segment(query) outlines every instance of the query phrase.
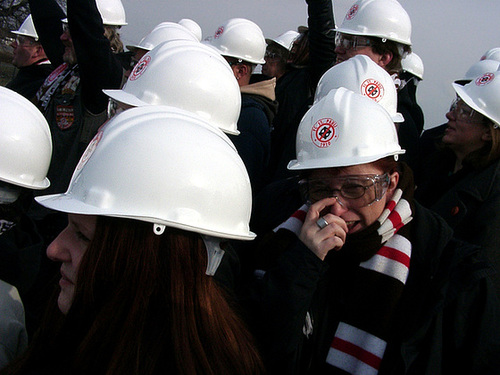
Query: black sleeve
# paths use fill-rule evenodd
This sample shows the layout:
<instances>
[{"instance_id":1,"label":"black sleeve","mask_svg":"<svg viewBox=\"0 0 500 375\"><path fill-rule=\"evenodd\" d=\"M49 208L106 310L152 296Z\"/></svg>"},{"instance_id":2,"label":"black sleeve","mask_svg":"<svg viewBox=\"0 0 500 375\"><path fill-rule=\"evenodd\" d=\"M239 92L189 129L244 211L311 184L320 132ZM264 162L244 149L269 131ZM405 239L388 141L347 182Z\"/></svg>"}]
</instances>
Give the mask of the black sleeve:
<instances>
[{"instance_id":1,"label":"black sleeve","mask_svg":"<svg viewBox=\"0 0 500 375\"><path fill-rule=\"evenodd\" d=\"M41 43L47 56L54 67L56 67L63 63L62 57L64 52L64 46L60 39L62 32L62 25L61 20L67 17L55 0L29 0L29 5L35 27Z\"/></svg>"},{"instance_id":2,"label":"black sleeve","mask_svg":"<svg viewBox=\"0 0 500 375\"><path fill-rule=\"evenodd\" d=\"M283 238L290 245L282 253L271 268L266 271L264 277L254 279L244 288L242 302L248 316L248 321L258 341L268 366L275 368L295 360L304 340L303 329L307 312L310 307L318 282L324 275L328 266L311 252L294 234L285 230L280 230L274 236L281 242L275 246L282 247ZM269 252L276 252L274 248L268 248ZM274 246L271 240L268 245Z\"/></svg>"},{"instance_id":3,"label":"black sleeve","mask_svg":"<svg viewBox=\"0 0 500 375\"><path fill-rule=\"evenodd\" d=\"M335 27L333 11L333 5L332 0L306 0L308 7L309 46L309 56L312 85L315 88L321 77L334 63L336 58L335 49Z\"/></svg>"},{"instance_id":4,"label":"black sleeve","mask_svg":"<svg viewBox=\"0 0 500 375\"><path fill-rule=\"evenodd\" d=\"M119 89L122 81L123 70L119 61L111 50L109 41L104 35L104 29L101 17L94 0L68 0L68 20L70 31L78 61L81 81L82 93L82 98L85 108L94 114L100 113L106 109L108 101L108 97L102 92L102 89Z\"/></svg>"}]
</instances>

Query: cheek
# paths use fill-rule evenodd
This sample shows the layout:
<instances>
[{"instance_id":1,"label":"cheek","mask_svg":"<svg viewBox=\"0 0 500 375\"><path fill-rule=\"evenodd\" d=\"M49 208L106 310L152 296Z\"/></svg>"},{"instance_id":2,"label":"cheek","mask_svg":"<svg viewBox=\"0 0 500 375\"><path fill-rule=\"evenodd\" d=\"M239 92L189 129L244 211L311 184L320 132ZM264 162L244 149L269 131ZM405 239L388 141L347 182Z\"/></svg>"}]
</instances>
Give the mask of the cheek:
<instances>
[{"instance_id":1,"label":"cheek","mask_svg":"<svg viewBox=\"0 0 500 375\"><path fill-rule=\"evenodd\" d=\"M361 209L359 213L365 226L369 226L376 222L382 213L385 207L385 199L380 200L382 201L375 202L371 205L362 209Z\"/></svg>"},{"instance_id":2,"label":"cheek","mask_svg":"<svg viewBox=\"0 0 500 375\"><path fill-rule=\"evenodd\" d=\"M76 272L78 272L79 266L80 268L81 261L87 249L79 247L78 249L74 250L72 256L72 260L73 266Z\"/></svg>"}]
</instances>

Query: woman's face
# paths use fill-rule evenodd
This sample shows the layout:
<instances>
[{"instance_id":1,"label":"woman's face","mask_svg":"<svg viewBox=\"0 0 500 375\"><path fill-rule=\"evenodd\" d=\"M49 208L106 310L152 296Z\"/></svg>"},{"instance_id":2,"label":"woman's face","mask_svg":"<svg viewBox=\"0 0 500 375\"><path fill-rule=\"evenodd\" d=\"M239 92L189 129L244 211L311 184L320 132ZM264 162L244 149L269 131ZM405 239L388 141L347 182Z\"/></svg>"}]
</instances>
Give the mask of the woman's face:
<instances>
[{"instance_id":1,"label":"woman's face","mask_svg":"<svg viewBox=\"0 0 500 375\"><path fill-rule=\"evenodd\" d=\"M490 130L484 123L484 116L470 108L466 103L461 100L456 100L446 115L448 122L442 141L457 153L464 156L483 147L487 141L491 139Z\"/></svg>"},{"instance_id":2,"label":"woman's face","mask_svg":"<svg viewBox=\"0 0 500 375\"><path fill-rule=\"evenodd\" d=\"M47 256L54 261L61 262L61 278L59 282L61 290L58 299L58 304L59 308L63 314L67 314L73 301L78 271L81 260L94 236L96 225L96 216L88 215L68 214L68 225L49 246L47 249Z\"/></svg>"},{"instance_id":3,"label":"woman's face","mask_svg":"<svg viewBox=\"0 0 500 375\"><path fill-rule=\"evenodd\" d=\"M313 171L310 177L310 181L322 181L326 184L328 189L335 192L338 197L337 201L331 206L327 207L322 214L330 213L341 218L346 222L349 234L355 233L361 231L375 222L381 215L386 205L387 201L391 199L399 180L399 175L396 171L384 178L382 176L386 173L382 169L374 164L371 163L347 167L342 170L340 174L335 174L335 168L323 169L318 169ZM354 199L344 198L340 190L342 188L346 196L355 189L361 189L356 184L364 186L364 193L360 198ZM375 189L382 189L382 181L386 181L387 190L378 201L375 198ZM376 175L379 182L373 183L370 179L362 176L368 176L371 178ZM353 175L352 179L345 178Z\"/></svg>"}]
</instances>

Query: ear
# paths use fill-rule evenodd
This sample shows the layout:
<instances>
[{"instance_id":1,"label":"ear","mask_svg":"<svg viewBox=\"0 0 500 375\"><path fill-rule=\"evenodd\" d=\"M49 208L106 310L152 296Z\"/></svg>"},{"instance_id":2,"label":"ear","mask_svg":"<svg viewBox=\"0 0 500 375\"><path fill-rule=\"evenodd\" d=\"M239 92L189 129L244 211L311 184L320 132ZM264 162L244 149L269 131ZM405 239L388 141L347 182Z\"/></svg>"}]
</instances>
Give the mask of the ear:
<instances>
[{"instance_id":1,"label":"ear","mask_svg":"<svg viewBox=\"0 0 500 375\"><path fill-rule=\"evenodd\" d=\"M244 64L236 64L232 66L232 68L233 72L237 80L239 86L241 87L248 84L250 80L251 73L249 66L248 66Z\"/></svg>"},{"instance_id":2,"label":"ear","mask_svg":"<svg viewBox=\"0 0 500 375\"><path fill-rule=\"evenodd\" d=\"M398 185L399 181L399 176L400 178L399 172L393 172L393 173L389 175L390 181L389 180L389 185L386 193L388 199L392 199L392 197Z\"/></svg>"},{"instance_id":3,"label":"ear","mask_svg":"<svg viewBox=\"0 0 500 375\"><path fill-rule=\"evenodd\" d=\"M380 55L379 59L378 64L385 69L386 66L392 61L393 57L393 56L392 52L388 51L381 55Z\"/></svg>"},{"instance_id":4,"label":"ear","mask_svg":"<svg viewBox=\"0 0 500 375\"><path fill-rule=\"evenodd\" d=\"M243 64L238 64L234 66L235 70L235 73L236 77L238 80L248 75L249 71L249 67L247 65Z\"/></svg>"},{"instance_id":5,"label":"ear","mask_svg":"<svg viewBox=\"0 0 500 375\"><path fill-rule=\"evenodd\" d=\"M45 54L42 46L40 45L36 45L33 49L32 55L31 57L35 59L40 58L45 56Z\"/></svg>"}]
</instances>

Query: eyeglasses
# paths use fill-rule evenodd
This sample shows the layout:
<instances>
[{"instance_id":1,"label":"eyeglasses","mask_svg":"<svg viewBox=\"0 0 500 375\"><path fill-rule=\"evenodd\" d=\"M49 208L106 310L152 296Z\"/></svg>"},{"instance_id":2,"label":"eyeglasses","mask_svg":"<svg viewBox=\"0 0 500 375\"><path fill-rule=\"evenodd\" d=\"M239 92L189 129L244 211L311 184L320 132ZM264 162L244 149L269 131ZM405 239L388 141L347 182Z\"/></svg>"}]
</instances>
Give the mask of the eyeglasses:
<instances>
[{"instance_id":1,"label":"eyeglasses","mask_svg":"<svg viewBox=\"0 0 500 375\"><path fill-rule=\"evenodd\" d=\"M365 37L348 35L337 32L335 38L335 47L341 47L346 50L350 50L351 49L355 50L359 47L363 47L372 46L373 42L369 39Z\"/></svg>"},{"instance_id":2,"label":"eyeglasses","mask_svg":"<svg viewBox=\"0 0 500 375\"><path fill-rule=\"evenodd\" d=\"M386 192L390 181L389 175L386 173L382 175L354 175L340 176L317 179L306 179L299 182L302 192L310 203L314 203L325 198L336 197L339 204L349 209L354 209L369 206L375 202L380 200Z\"/></svg>"},{"instance_id":3,"label":"eyeglasses","mask_svg":"<svg viewBox=\"0 0 500 375\"><path fill-rule=\"evenodd\" d=\"M32 38L18 35L15 39L17 45L19 46L28 45L32 45L36 43Z\"/></svg>"},{"instance_id":4,"label":"eyeglasses","mask_svg":"<svg viewBox=\"0 0 500 375\"><path fill-rule=\"evenodd\" d=\"M453 102L450 107L450 112L453 112L455 119L465 122L474 123L482 123L484 120L484 116L470 107L460 98L456 98Z\"/></svg>"},{"instance_id":5,"label":"eyeglasses","mask_svg":"<svg viewBox=\"0 0 500 375\"><path fill-rule=\"evenodd\" d=\"M120 103L115 100L110 98L108 102L107 111L107 116L108 120L112 118L127 109L131 107Z\"/></svg>"},{"instance_id":6,"label":"eyeglasses","mask_svg":"<svg viewBox=\"0 0 500 375\"><path fill-rule=\"evenodd\" d=\"M273 60L277 59L276 60L282 59L282 55L278 53L274 52L266 51L264 57L266 59Z\"/></svg>"}]
</instances>

